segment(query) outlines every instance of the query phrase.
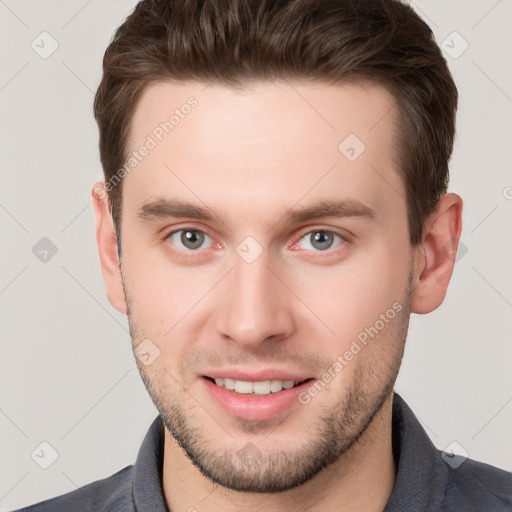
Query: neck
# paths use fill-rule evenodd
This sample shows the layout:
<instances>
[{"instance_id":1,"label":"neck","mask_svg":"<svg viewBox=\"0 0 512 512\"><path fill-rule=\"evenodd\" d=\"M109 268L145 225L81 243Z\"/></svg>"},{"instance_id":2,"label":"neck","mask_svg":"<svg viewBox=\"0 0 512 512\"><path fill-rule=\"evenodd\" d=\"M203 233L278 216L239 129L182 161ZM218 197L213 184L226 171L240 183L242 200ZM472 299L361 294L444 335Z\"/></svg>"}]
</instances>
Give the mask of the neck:
<instances>
[{"instance_id":1,"label":"neck","mask_svg":"<svg viewBox=\"0 0 512 512\"><path fill-rule=\"evenodd\" d=\"M298 507L309 512L353 511L382 512L388 501L394 486L396 471L392 448L391 422L392 414L392 392L366 430L347 452L340 456L338 460L323 470L308 482L287 492L264 494L238 492L219 486L203 476L191 462L166 429L165 434L163 481L163 489L168 508L172 512L207 510L211 512L232 512L241 510L296 511Z\"/></svg>"}]
</instances>

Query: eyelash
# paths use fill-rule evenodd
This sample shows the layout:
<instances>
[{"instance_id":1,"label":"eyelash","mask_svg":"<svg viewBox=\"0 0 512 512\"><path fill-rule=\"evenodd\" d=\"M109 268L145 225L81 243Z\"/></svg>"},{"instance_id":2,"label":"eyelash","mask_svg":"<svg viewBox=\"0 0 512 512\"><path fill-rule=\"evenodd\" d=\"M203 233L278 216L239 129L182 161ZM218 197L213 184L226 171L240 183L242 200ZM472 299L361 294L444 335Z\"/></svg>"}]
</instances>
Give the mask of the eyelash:
<instances>
[{"instance_id":1,"label":"eyelash","mask_svg":"<svg viewBox=\"0 0 512 512\"><path fill-rule=\"evenodd\" d=\"M347 237L335 231L326 229L314 229L306 232L300 235L297 239L292 245L293 247L300 243L300 241L304 239L309 240L305 237L310 237L312 234L319 233L333 235L335 239L336 237L341 240L338 244L328 248L324 250L305 250L310 251L319 255L324 255L328 256L338 251L335 251L347 242ZM333 244L335 244L337 240L333 240Z\"/></svg>"},{"instance_id":2,"label":"eyelash","mask_svg":"<svg viewBox=\"0 0 512 512\"><path fill-rule=\"evenodd\" d=\"M296 246L302 239L309 235L320 232L326 234L334 235L334 237L337 237L342 240L332 248L329 248L323 251L319 250L312 250L310 251L322 255L331 255L342 246L348 242L347 236L333 230L317 228L318 229L311 229L308 231L303 233L295 239L291 246L292 247ZM190 231L202 234L214 241L213 239L206 231L189 226L186 226L179 229L176 229L170 232L163 237L163 241L169 241L172 236L178 233ZM181 249L175 252L183 253L190 257L196 257L200 255L198 254L206 249ZM218 247L222 247L216 241L215 243Z\"/></svg>"}]
</instances>

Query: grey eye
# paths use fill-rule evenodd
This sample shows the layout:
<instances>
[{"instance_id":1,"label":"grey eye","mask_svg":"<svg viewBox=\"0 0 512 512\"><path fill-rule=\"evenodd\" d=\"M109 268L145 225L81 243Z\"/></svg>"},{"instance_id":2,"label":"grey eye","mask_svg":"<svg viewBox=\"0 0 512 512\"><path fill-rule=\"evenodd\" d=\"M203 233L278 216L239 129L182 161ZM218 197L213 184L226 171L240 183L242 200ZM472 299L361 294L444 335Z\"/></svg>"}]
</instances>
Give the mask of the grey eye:
<instances>
[{"instance_id":1,"label":"grey eye","mask_svg":"<svg viewBox=\"0 0 512 512\"><path fill-rule=\"evenodd\" d=\"M209 237L204 232L197 230L186 229L182 229L170 234L169 237L170 241L175 245L179 246L181 244L182 247L188 250L195 250L201 248L201 247Z\"/></svg>"},{"instance_id":2,"label":"grey eye","mask_svg":"<svg viewBox=\"0 0 512 512\"><path fill-rule=\"evenodd\" d=\"M340 245L344 240L342 236L332 232L323 230L319 230L317 231L313 231L303 236L299 242L301 249L320 251L324 251L331 248L337 239L340 241L334 246Z\"/></svg>"},{"instance_id":3,"label":"grey eye","mask_svg":"<svg viewBox=\"0 0 512 512\"><path fill-rule=\"evenodd\" d=\"M181 241L184 246L190 249L196 249L201 246L204 240L204 234L196 231L183 231L181 237Z\"/></svg>"},{"instance_id":4,"label":"grey eye","mask_svg":"<svg viewBox=\"0 0 512 512\"><path fill-rule=\"evenodd\" d=\"M334 239L333 235L331 233L321 232L315 232L310 235L310 238L312 246L320 250L328 249L332 246Z\"/></svg>"}]
</instances>

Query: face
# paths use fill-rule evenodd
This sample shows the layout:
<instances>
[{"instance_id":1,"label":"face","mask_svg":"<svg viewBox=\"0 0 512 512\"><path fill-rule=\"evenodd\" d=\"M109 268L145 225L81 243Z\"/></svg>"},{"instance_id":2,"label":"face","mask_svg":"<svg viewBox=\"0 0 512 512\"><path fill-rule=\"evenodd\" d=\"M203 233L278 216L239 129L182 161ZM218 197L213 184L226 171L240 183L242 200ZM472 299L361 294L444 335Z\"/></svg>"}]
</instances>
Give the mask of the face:
<instances>
[{"instance_id":1,"label":"face","mask_svg":"<svg viewBox=\"0 0 512 512\"><path fill-rule=\"evenodd\" d=\"M162 84L148 87L136 109L129 146L137 159L123 181L121 269L132 338L140 373L170 433L205 476L231 489L264 492L284 491L307 481L349 449L376 416L392 389L400 365L410 312L412 253L409 241L404 187L394 158L396 112L394 98L382 87L370 84L329 85L299 82L263 84L241 90L210 84Z\"/></svg>"}]
</instances>

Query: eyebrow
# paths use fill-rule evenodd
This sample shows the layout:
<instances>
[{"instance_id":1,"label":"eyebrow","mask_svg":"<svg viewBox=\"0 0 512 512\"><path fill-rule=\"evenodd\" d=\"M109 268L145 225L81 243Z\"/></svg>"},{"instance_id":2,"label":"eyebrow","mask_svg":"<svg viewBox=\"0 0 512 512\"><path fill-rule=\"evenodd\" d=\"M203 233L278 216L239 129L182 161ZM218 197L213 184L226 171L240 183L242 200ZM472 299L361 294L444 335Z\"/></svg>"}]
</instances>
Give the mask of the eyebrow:
<instances>
[{"instance_id":1,"label":"eyebrow","mask_svg":"<svg viewBox=\"0 0 512 512\"><path fill-rule=\"evenodd\" d=\"M175 199L158 199L145 204L139 209L137 215L140 219L151 220L162 218L174 218L185 217L200 220L209 221L213 221L215 216L211 210L194 204Z\"/></svg>"},{"instance_id":2,"label":"eyebrow","mask_svg":"<svg viewBox=\"0 0 512 512\"><path fill-rule=\"evenodd\" d=\"M376 221L377 216L375 210L365 205L359 201L346 199L347 200L324 200L314 205L290 210L279 220L289 223L299 223L326 217L340 218L353 217L358 217ZM142 205L137 214L138 218L145 220L152 220L170 218L188 218L206 221L212 221L219 217L209 208L186 202L176 199L158 199Z\"/></svg>"},{"instance_id":3,"label":"eyebrow","mask_svg":"<svg viewBox=\"0 0 512 512\"><path fill-rule=\"evenodd\" d=\"M284 218L286 222L297 223L325 217L341 218L348 217L359 217L371 220L376 220L377 216L375 210L356 200L350 200L325 200L315 205L308 207L304 207L289 211Z\"/></svg>"}]
</instances>

